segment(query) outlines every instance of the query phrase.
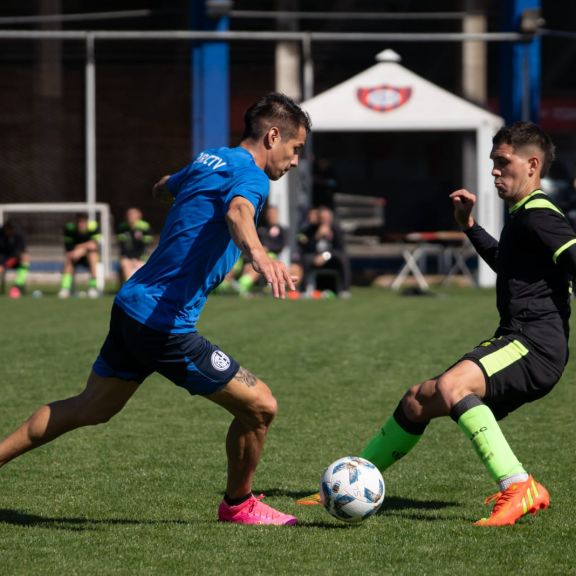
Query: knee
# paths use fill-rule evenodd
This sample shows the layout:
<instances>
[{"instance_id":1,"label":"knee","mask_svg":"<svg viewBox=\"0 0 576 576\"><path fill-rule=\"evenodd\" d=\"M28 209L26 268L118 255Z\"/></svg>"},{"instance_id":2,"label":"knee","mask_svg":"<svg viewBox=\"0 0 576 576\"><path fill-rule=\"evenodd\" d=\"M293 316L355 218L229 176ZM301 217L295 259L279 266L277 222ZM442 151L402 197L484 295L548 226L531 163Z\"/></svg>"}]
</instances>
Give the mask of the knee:
<instances>
[{"instance_id":1,"label":"knee","mask_svg":"<svg viewBox=\"0 0 576 576\"><path fill-rule=\"evenodd\" d=\"M278 412L278 405L277 401L273 395L270 393L265 396L258 399L259 400L252 405L251 404L249 417L254 427L259 428L267 429L271 424Z\"/></svg>"},{"instance_id":2,"label":"knee","mask_svg":"<svg viewBox=\"0 0 576 576\"><path fill-rule=\"evenodd\" d=\"M278 412L278 404L276 398L270 393L267 398L263 399L259 408L259 418L265 427L271 426L270 425L276 416Z\"/></svg>"},{"instance_id":3,"label":"knee","mask_svg":"<svg viewBox=\"0 0 576 576\"><path fill-rule=\"evenodd\" d=\"M460 397L459 390L459 381L448 373L446 373L439 378L436 384L437 395L441 398L445 406L450 410Z\"/></svg>"}]
</instances>

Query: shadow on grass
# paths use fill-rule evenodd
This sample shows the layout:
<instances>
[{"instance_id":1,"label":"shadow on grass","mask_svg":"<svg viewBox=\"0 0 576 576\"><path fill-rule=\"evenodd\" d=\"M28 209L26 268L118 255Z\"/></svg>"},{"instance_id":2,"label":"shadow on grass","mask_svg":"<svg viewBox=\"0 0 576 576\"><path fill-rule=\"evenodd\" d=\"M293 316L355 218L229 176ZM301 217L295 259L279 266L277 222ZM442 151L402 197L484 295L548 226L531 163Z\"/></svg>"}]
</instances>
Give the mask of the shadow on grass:
<instances>
[{"instance_id":1,"label":"shadow on grass","mask_svg":"<svg viewBox=\"0 0 576 576\"><path fill-rule=\"evenodd\" d=\"M97 530L101 527L120 525L128 526L133 525L190 525L191 522L180 520L157 520L145 519L141 520L120 518L95 519L76 517L71 518L67 517L47 517L9 509L0 509L0 524L7 524L24 527L36 527L78 531Z\"/></svg>"},{"instance_id":2,"label":"shadow on grass","mask_svg":"<svg viewBox=\"0 0 576 576\"><path fill-rule=\"evenodd\" d=\"M385 500L385 505L386 509L403 510L409 509L430 510L435 510L457 506L457 502L434 500L419 500L394 496L387 496ZM312 491L295 491L271 488L262 492L267 496L272 497L288 497L296 500L310 495Z\"/></svg>"},{"instance_id":3,"label":"shadow on grass","mask_svg":"<svg viewBox=\"0 0 576 576\"><path fill-rule=\"evenodd\" d=\"M461 506L458 502L441 500L419 500L394 496L387 496L381 509L376 515L389 515L400 516L408 519L432 521L439 520L446 520L445 515L439 514L440 511ZM310 495L310 491L305 492L284 490L280 489L270 489L264 491L264 494L271 497L288 497L296 500ZM317 526L325 526L324 524L316 523ZM308 527L312 524L305 523Z\"/></svg>"}]
</instances>

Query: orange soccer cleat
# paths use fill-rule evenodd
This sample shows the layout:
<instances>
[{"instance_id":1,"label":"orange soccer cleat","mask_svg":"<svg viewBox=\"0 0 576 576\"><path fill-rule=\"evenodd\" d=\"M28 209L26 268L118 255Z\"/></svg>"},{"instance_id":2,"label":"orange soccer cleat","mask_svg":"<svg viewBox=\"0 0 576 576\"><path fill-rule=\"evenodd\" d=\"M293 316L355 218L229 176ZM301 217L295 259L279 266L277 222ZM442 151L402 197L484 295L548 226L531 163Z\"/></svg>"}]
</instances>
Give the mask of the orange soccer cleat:
<instances>
[{"instance_id":1,"label":"orange soccer cleat","mask_svg":"<svg viewBox=\"0 0 576 576\"><path fill-rule=\"evenodd\" d=\"M320 505L321 503L320 495L319 493L315 493L308 496L302 498L296 501L296 504L301 505L311 506L314 505Z\"/></svg>"},{"instance_id":2,"label":"orange soccer cleat","mask_svg":"<svg viewBox=\"0 0 576 576\"><path fill-rule=\"evenodd\" d=\"M545 487L538 483L530 475L527 481L513 484L506 489L486 499L486 504L496 501L489 518L483 518L474 523L477 526L503 526L516 524L514 523L528 513L535 514L539 511L545 509L549 506L550 500L549 494Z\"/></svg>"}]
</instances>

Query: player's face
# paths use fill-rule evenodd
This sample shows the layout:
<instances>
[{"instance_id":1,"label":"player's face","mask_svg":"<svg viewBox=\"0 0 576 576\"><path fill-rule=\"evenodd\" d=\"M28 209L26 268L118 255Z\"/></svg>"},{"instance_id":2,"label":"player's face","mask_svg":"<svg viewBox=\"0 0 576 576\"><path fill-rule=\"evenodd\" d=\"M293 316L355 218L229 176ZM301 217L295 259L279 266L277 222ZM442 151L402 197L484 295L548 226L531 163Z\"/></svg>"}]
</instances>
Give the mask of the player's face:
<instances>
[{"instance_id":1,"label":"player's face","mask_svg":"<svg viewBox=\"0 0 576 576\"><path fill-rule=\"evenodd\" d=\"M85 232L88 228L88 220L84 218L79 218L77 221L77 229L81 232Z\"/></svg>"},{"instance_id":2,"label":"player's face","mask_svg":"<svg viewBox=\"0 0 576 576\"><path fill-rule=\"evenodd\" d=\"M532 147L528 147L516 150L509 144L497 144L492 148L491 157L493 164L492 174L499 197L505 200L508 204L513 205L535 189L535 181L536 172L539 162L536 152Z\"/></svg>"},{"instance_id":3,"label":"player's face","mask_svg":"<svg viewBox=\"0 0 576 576\"><path fill-rule=\"evenodd\" d=\"M284 139L279 134L272 140L265 169L266 173L271 180L278 180L292 168L297 166L299 161L299 156L303 150L306 139L306 131L304 127L299 127L296 137Z\"/></svg>"}]
</instances>

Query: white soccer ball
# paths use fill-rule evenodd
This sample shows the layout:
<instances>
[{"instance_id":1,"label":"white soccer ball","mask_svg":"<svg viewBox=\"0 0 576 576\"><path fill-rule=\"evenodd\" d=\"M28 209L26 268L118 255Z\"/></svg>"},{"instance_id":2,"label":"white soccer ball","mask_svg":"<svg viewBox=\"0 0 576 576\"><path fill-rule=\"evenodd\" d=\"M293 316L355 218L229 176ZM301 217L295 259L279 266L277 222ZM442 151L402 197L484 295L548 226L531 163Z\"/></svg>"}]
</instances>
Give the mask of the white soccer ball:
<instances>
[{"instance_id":1,"label":"white soccer ball","mask_svg":"<svg viewBox=\"0 0 576 576\"><path fill-rule=\"evenodd\" d=\"M347 456L337 460L328 466L323 475L320 484L320 495L323 506L334 517L345 522L352 523L360 522L377 512L383 503L385 494L385 486L383 478L380 472L372 463L365 459L353 456Z\"/></svg>"}]
</instances>

